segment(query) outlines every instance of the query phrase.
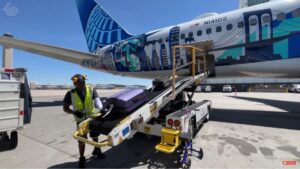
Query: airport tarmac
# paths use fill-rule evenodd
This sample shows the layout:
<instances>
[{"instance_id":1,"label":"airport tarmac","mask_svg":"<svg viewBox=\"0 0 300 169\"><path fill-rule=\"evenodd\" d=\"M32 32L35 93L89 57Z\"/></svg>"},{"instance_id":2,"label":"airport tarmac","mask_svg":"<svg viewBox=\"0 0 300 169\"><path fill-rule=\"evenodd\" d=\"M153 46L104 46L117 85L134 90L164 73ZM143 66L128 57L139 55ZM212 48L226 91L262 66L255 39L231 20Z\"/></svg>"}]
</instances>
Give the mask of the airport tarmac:
<instances>
[{"instance_id":1,"label":"airport tarmac","mask_svg":"<svg viewBox=\"0 0 300 169\"><path fill-rule=\"evenodd\" d=\"M207 100L211 100L213 105L213 111L211 114L211 120L202 127L194 140L192 162L192 168L300 168L300 94L278 93L237 93L236 97L234 93L197 93L194 97L196 101ZM62 94L53 95L53 92L51 96L37 95L33 96L33 112L32 123L25 129L19 132L19 144L17 148L13 150L9 150L5 148L6 143L1 142L0 147L0 168L76 168L78 165L78 152L77 143L71 136L75 129L75 123L72 116L63 112L62 107ZM86 154L87 160L86 167L89 168L177 168L176 160L179 155L178 153L169 155L156 152L154 146L160 142L160 138L156 137L151 137L141 134L137 134L133 139L123 142L120 146L112 148L104 148L103 150L106 155L106 159L102 160L91 157L92 147L87 145ZM282 164L286 160L297 160L296 166L286 166ZM202 147L204 155L202 159L199 159L197 152ZM108 96L114 92L109 92L99 91L101 96Z\"/></svg>"}]
</instances>

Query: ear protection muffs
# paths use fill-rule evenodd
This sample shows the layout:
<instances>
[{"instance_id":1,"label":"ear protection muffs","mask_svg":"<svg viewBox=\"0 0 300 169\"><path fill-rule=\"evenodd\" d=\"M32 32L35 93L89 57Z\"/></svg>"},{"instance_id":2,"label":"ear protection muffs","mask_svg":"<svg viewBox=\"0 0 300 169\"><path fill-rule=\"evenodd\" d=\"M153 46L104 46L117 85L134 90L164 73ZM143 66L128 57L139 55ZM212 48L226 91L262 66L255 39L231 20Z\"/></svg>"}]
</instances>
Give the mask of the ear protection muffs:
<instances>
[{"instance_id":1,"label":"ear protection muffs","mask_svg":"<svg viewBox=\"0 0 300 169\"><path fill-rule=\"evenodd\" d=\"M77 74L75 75L70 79L74 82L72 83L75 83L82 80L84 81L87 80L87 76L85 75L84 75Z\"/></svg>"}]
</instances>

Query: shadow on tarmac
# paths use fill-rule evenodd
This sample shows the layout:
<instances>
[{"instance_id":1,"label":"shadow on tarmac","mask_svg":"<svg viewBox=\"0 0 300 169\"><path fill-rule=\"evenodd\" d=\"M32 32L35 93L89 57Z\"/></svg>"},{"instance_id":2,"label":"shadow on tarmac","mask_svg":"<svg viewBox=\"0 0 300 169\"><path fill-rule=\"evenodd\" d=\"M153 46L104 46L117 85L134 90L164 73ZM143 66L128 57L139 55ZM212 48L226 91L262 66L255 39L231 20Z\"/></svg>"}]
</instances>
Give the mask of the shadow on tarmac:
<instances>
[{"instance_id":1,"label":"shadow on tarmac","mask_svg":"<svg viewBox=\"0 0 300 169\"><path fill-rule=\"evenodd\" d=\"M267 111L249 110L241 110L219 109L213 109L212 114L211 112L210 120L224 122L241 124L261 126L277 128L288 129L300 130L300 112L299 110L300 106L300 102L292 102L272 100L262 99L257 98L239 97L232 97L234 98L258 102L275 107L286 111L288 112L271 112Z\"/></svg>"},{"instance_id":2,"label":"shadow on tarmac","mask_svg":"<svg viewBox=\"0 0 300 169\"><path fill-rule=\"evenodd\" d=\"M128 140L116 147L114 147L105 152L106 159L99 159L95 157L92 157L86 160L86 168L128 168L137 167L141 166L149 168L177 168L179 167L177 162L178 158L183 154L182 148L175 153L171 154L167 154L156 152L155 147L160 141L160 137L153 137L149 138L149 137L143 134L137 133L134 137L134 139ZM59 164L49 167L50 168L78 168L78 161L73 161L75 162L70 162ZM197 156L200 151L194 150L193 156Z\"/></svg>"},{"instance_id":3,"label":"shadow on tarmac","mask_svg":"<svg viewBox=\"0 0 300 169\"><path fill-rule=\"evenodd\" d=\"M52 107L59 106L63 106L63 101L51 101L39 102L33 101L32 103L32 107Z\"/></svg>"},{"instance_id":4,"label":"shadow on tarmac","mask_svg":"<svg viewBox=\"0 0 300 169\"><path fill-rule=\"evenodd\" d=\"M274 100L266 99L256 98L246 97L232 96L228 96L230 97L238 99L250 101L262 103L266 105L267 105L281 109L286 111L291 114L296 114L300 115L300 111L299 110L300 106L300 102L294 102L279 100Z\"/></svg>"}]
</instances>

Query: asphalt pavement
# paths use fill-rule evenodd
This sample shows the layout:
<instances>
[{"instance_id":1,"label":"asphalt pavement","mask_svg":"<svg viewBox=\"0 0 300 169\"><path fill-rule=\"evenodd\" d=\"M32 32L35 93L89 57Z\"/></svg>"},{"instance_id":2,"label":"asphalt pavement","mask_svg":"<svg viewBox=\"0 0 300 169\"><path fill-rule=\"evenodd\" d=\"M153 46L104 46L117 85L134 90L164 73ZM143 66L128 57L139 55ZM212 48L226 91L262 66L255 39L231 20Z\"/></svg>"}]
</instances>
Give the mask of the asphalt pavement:
<instances>
[{"instance_id":1,"label":"asphalt pavement","mask_svg":"<svg viewBox=\"0 0 300 169\"><path fill-rule=\"evenodd\" d=\"M300 168L300 94L276 93L237 93L236 97L234 93L198 93L194 96L196 101L207 100L211 100L213 104L213 110L210 121L203 126L198 133L193 141L193 145L192 168ZM72 116L63 112L62 107L62 100L63 96L52 96L48 97L34 97L32 123L23 130L19 132L19 143L17 148L13 150L7 148L8 143L2 140L0 144L0 168L76 168L78 165L78 152L77 143L72 137L72 133L76 130L75 122ZM180 151L173 154L163 154L155 151L155 145L160 142L160 138L156 137L151 137L141 134L137 134L133 139L127 140L119 146L112 148L102 148L107 158L103 160L90 156L93 149L91 146L86 146L87 168L177 168L177 158L182 155ZM283 164L286 160L291 161L296 161L297 164L293 166L287 166ZM203 156L199 157L199 151L201 147L203 150ZM106 96L112 93L108 93L101 96Z\"/></svg>"}]
</instances>

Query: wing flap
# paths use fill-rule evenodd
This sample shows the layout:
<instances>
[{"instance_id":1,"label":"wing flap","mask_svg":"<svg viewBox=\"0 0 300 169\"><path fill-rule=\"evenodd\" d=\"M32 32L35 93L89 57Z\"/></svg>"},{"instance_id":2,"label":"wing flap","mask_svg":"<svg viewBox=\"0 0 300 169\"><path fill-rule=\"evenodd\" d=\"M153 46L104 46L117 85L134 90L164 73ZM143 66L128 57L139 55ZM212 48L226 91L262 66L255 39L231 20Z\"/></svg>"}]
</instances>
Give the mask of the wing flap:
<instances>
[{"instance_id":1,"label":"wing flap","mask_svg":"<svg viewBox=\"0 0 300 169\"><path fill-rule=\"evenodd\" d=\"M25 51L32 53L41 55L56 59L73 63L81 65L82 61L88 59L96 59L97 55L89 53L77 51L75 50L67 49L59 47L48 45L32 42L21 40L16 39L10 37L0 36L0 44L4 46L13 48Z\"/></svg>"}]
</instances>

